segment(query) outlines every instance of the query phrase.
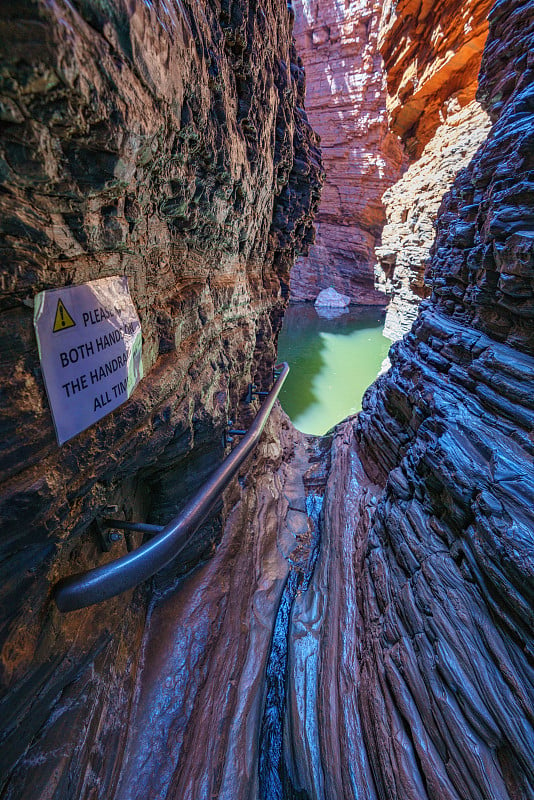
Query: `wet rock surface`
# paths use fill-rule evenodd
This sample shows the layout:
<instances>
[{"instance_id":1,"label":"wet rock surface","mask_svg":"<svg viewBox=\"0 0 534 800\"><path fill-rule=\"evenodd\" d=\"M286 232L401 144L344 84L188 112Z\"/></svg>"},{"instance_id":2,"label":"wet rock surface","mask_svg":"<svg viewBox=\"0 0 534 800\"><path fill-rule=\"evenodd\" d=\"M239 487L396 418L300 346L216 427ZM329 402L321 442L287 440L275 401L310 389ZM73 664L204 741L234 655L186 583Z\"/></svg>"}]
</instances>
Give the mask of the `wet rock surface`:
<instances>
[{"instance_id":1,"label":"wet rock surface","mask_svg":"<svg viewBox=\"0 0 534 800\"><path fill-rule=\"evenodd\" d=\"M308 256L298 259L291 273L291 296L294 301L314 300L321 289L332 286L340 293L349 295L354 303L384 305L388 299L374 288L374 246L378 244L385 217L380 195L399 177L403 156L398 140L388 129L385 77L378 42L382 3L374 0L356 0L342 5L329 1L312 4L305 0L295 0L295 33L298 50L306 70L307 92L307 107L313 127L320 135L326 179L317 220L317 236Z\"/></svg>"},{"instance_id":2,"label":"wet rock surface","mask_svg":"<svg viewBox=\"0 0 534 800\"><path fill-rule=\"evenodd\" d=\"M433 295L423 306L412 331L391 350L392 369L368 392L355 431L366 474L385 488L369 526L361 576L362 650L359 708L378 797L525 798L534 797L534 754L532 656L533 545L534 523L531 498L534 487L531 390L534 373L532 310L533 244L528 196L532 170L533 111L530 100L534 78L530 54L534 35L532 2L497 3L490 16L490 36L483 64L479 96L496 124L468 168L461 172L441 205L431 261Z\"/></svg>"},{"instance_id":3,"label":"wet rock surface","mask_svg":"<svg viewBox=\"0 0 534 800\"><path fill-rule=\"evenodd\" d=\"M0 303L2 348L1 499L2 538L0 659L2 692L1 791L4 797L111 798L117 786L146 617L145 590L128 594L87 611L60 616L51 599L51 587L58 578L112 560L140 543L140 535L123 538L108 552L102 552L93 520L109 506L130 519L167 522L223 457L222 434L229 418L245 426L255 411L242 403L250 380L267 389L294 253L305 250L312 237L311 223L320 188L319 150L303 109L304 78L291 41L292 17L283 1L264 7L240 0L222 3L89 3L5 4L0 15L1 178L0 221L3 270ZM32 326L32 297L39 291L117 274L127 275L143 329L145 378L127 404L59 449L56 444ZM221 534L221 519L215 517L197 536L184 562L155 583L159 590L212 551Z\"/></svg>"},{"instance_id":4,"label":"wet rock surface","mask_svg":"<svg viewBox=\"0 0 534 800\"><path fill-rule=\"evenodd\" d=\"M360 596L361 567L365 554L365 534L380 488L373 486L363 471L355 444L352 423L344 423L336 429L331 452L331 466L325 491L321 524L321 551L308 591L296 601L291 622L288 701L284 755L287 766L289 792L286 797L323 798L375 797L370 763L363 736L362 721L359 709L362 616L358 600Z\"/></svg>"},{"instance_id":5,"label":"wet rock surface","mask_svg":"<svg viewBox=\"0 0 534 800\"><path fill-rule=\"evenodd\" d=\"M316 449L292 427L283 412L275 410L253 459L225 498L225 530L215 556L192 575L174 585L153 600L142 648L142 667L139 672L117 798L128 800L162 797L244 800L259 796L260 731L265 699L265 673L279 604L292 564L308 560L310 543L304 475L309 469Z\"/></svg>"}]
</instances>

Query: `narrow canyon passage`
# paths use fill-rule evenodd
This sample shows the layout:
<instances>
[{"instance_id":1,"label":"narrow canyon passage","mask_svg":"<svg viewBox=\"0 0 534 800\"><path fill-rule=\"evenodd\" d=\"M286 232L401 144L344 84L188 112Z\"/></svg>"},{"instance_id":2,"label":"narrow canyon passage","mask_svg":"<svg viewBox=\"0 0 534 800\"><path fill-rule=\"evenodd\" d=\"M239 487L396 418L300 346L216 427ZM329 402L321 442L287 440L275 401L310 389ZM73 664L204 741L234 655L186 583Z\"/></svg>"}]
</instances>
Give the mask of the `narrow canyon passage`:
<instances>
[{"instance_id":1,"label":"narrow canyon passage","mask_svg":"<svg viewBox=\"0 0 534 800\"><path fill-rule=\"evenodd\" d=\"M0 10L0 245L4 267L0 284L1 387L0 458L0 799L13 800L534 800L534 59L534 0L435 2L359 0L319 4L278 0L116 0L104 3L29 0ZM157 547L189 504L246 439L277 381L277 348L285 311L304 317L323 280L374 308L387 319L390 367L366 390L360 410L323 437L300 433L276 404L256 445L174 557L98 602L64 613L57 604L59 580L144 559L151 546L128 523L149 523ZM63 434L61 415L90 398L89 408L114 407ZM312 226L324 185L317 240ZM49 378L48 362L69 378Z\"/></svg>"},{"instance_id":2,"label":"narrow canyon passage","mask_svg":"<svg viewBox=\"0 0 534 800\"><path fill-rule=\"evenodd\" d=\"M263 715L265 673L277 611L292 563L307 559L310 543L303 476L316 449L297 433L280 412L274 414L252 463L239 480L239 485L225 496L225 529L216 554L191 576L166 590L151 606L143 648L135 704L117 798L178 797L250 798L258 795L259 765L258 733Z\"/></svg>"}]
</instances>

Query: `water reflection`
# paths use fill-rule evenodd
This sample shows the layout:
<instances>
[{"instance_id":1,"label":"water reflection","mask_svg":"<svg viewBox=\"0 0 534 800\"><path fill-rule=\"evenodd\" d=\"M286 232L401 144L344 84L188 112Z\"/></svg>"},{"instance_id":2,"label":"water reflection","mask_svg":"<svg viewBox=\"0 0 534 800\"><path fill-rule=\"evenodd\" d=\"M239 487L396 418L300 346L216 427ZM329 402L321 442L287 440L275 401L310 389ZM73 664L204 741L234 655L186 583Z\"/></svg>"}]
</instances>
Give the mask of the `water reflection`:
<instances>
[{"instance_id":1,"label":"water reflection","mask_svg":"<svg viewBox=\"0 0 534 800\"><path fill-rule=\"evenodd\" d=\"M279 359L288 361L291 370L280 395L282 406L298 429L306 433L321 435L347 416L360 410L362 395L376 377L391 342L383 336L384 313L381 309L366 307L351 307L347 309L328 309L327 312L346 312L338 314L319 315L311 304L294 304L287 309L278 345Z\"/></svg>"},{"instance_id":2,"label":"water reflection","mask_svg":"<svg viewBox=\"0 0 534 800\"><path fill-rule=\"evenodd\" d=\"M334 307L316 306L315 311L318 316L325 319L336 319L340 317L349 313L349 309L346 307Z\"/></svg>"}]
</instances>

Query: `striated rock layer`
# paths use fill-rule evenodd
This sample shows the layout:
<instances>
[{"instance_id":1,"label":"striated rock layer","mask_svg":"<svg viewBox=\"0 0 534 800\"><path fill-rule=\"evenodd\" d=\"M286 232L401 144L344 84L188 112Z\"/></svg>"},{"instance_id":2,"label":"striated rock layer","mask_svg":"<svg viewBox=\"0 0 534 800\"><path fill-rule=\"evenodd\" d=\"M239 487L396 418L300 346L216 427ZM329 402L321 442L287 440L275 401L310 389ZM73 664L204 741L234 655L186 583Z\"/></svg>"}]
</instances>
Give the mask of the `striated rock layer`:
<instances>
[{"instance_id":1,"label":"striated rock layer","mask_svg":"<svg viewBox=\"0 0 534 800\"><path fill-rule=\"evenodd\" d=\"M424 285L424 269L433 237L433 225L441 198L460 169L467 165L488 132L488 118L475 99L479 66L488 26L486 17L492 1L460 3L367 2L344 5L297 3L296 34L307 72L307 94L312 122L321 136L327 178L318 217L317 239L308 256L297 261L291 276L291 296L294 301L314 299L320 290L330 285L360 303L384 303L388 297L390 302L385 334L396 340L409 330L421 299L429 294ZM398 180L406 158L411 162L408 171Z\"/></svg>"},{"instance_id":2,"label":"striated rock layer","mask_svg":"<svg viewBox=\"0 0 534 800\"><path fill-rule=\"evenodd\" d=\"M307 105L311 123L320 136L326 179L317 220L317 238L307 257L298 259L291 273L291 297L293 301L314 300L319 291L330 286L360 303L385 304L386 298L374 288L374 247L378 243L385 218L380 197L399 175L403 156L396 137L389 132L386 110L385 76L378 46L379 26L382 3L375 0L353 0L342 5L334 2L311 3L305 0L295 2L295 33L298 50L305 66L307 79Z\"/></svg>"},{"instance_id":3,"label":"striated rock layer","mask_svg":"<svg viewBox=\"0 0 534 800\"><path fill-rule=\"evenodd\" d=\"M385 320L384 335L395 341L409 331L416 317L421 300L428 296L429 289L425 282L425 273L431 246L435 237L434 226L444 190L449 187L460 170L468 165L477 149L487 136L490 127L488 116L476 99L461 109L456 99L450 99L446 119L426 146L418 160L411 164L400 180L383 194L387 220L382 233L381 245L375 249L378 260L375 273L377 284L390 298Z\"/></svg>"},{"instance_id":4,"label":"striated rock layer","mask_svg":"<svg viewBox=\"0 0 534 800\"><path fill-rule=\"evenodd\" d=\"M306 487L303 478L319 449L292 427L283 413L276 409L267 425L258 448L225 495L224 526L216 552L190 575L169 577L153 591L147 609L137 606L144 630L134 641L127 641L128 651L119 659L108 643L106 662L95 664L95 672L78 664L79 678L54 701L54 712L25 756L20 759L8 784L6 798L43 798L51 790L66 800L98 797L107 800L148 800L152 798L246 800L259 796L259 736L264 710L265 673L277 609L287 581L290 566L308 555L309 523L306 511ZM109 602L101 606L100 625L109 627ZM79 620L85 612L71 613L70 618ZM113 715L104 707L113 703Z\"/></svg>"},{"instance_id":5,"label":"striated rock layer","mask_svg":"<svg viewBox=\"0 0 534 800\"><path fill-rule=\"evenodd\" d=\"M385 326L385 335L396 341L409 330L416 316L419 303L429 293L423 277L434 234L433 228L441 198L459 171L468 164L487 135L490 119L475 98L479 68L488 26L486 17L492 0L450 3L416 4L408 1L396 3L385 2L380 27L379 43L387 76L388 94L387 105L391 130L400 136L411 163L405 175L383 195L387 221L382 232L381 246L377 247L376 285L390 297Z\"/></svg>"},{"instance_id":6,"label":"striated rock layer","mask_svg":"<svg viewBox=\"0 0 534 800\"><path fill-rule=\"evenodd\" d=\"M260 7L247 0L191 3L115 2L109 6L80 2L10 4L1 10L0 139L2 281L0 303L2 348L1 499L2 538L0 658L2 731L0 735L0 794L6 798L112 798L117 786L146 622L145 593L134 591L94 608L62 617L51 602L51 587L58 578L117 557L140 541L135 534L102 553L93 520L109 505L128 518L168 521L223 455L221 437L229 417L244 425L253 413L240 403L251 379L267 385L295 251L303 252L312 237L311 221L318 199L321 169L315 140L303 110L304 79L291 42L292 18L283 0ZM32 298L36 292L117 274L126 275L142 322L145 378L125 406L58 449L40 370L32 322ZM217 516L199 534L184 563L159 580L160 589L209 551L222 534Z\"/></svg>"},{"instance_id":7,"label":"striated rock layer","mask_svg":"<svg viewBox=\"0 0 534 800\"><path fill-rule=\"evenodd\" d=\"M534 375L534 237L532 179L534 167L534 9L531 0L498 0L490 16L490 33L482 67L479 97L495 124L470 166L461 171L442 203L431 261L433 296L423 304L411 332L391 349L392 367L366 394L361 415L337 428L324 504L322 551L310 590L296 605L292 623L291 670L285 756L292 796L317 799L364 798L371 800L532 800L534 793L534 653L532 648L534 585L534 405L532 394Z\"/></svg>"}]
</instances>

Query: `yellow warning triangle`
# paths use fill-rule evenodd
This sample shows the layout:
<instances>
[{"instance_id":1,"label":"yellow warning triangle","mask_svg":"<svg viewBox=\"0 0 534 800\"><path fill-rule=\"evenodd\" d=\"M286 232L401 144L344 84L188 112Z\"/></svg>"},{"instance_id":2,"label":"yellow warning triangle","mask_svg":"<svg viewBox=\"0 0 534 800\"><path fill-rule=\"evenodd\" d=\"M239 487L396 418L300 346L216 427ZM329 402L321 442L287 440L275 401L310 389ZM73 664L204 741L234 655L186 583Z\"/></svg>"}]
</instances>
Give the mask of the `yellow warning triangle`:
<instances>
[{"instance_id":1,"label":"yellow warning triangle","mask_svg":"<svg viewBox=\"0 0 534 800\"><path fill-rule=\"evenodd\" d=\"M60 298L58 301L53 330L55 332L76 326L76 324L64 305Z\"/></svg>"}]
</instances>

